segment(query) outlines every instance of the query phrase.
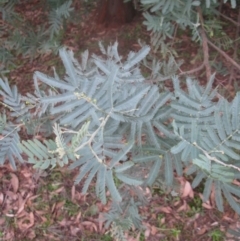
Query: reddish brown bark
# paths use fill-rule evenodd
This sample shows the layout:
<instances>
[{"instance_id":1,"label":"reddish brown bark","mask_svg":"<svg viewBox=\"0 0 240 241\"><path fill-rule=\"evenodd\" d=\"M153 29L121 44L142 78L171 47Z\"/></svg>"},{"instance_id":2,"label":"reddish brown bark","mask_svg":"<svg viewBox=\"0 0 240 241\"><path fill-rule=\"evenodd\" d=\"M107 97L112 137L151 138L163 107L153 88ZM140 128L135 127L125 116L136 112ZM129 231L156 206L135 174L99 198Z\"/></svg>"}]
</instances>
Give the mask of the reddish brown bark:
<instances>
[{"instance_id":1,"label":"reddish brown bark","mask_svg":"<svg viewBox=\"0 0 240 241\"><path fill-rule=\"evenodd\" d=\"M105 24L107 26L113 24L121 24L128 23L132 21L135 14L135 10L132 2L126 2L125 4L124 0L100 0L99 11L99 13L97 19L97 23L101 24Z\"/></svg>"}]
</instances>

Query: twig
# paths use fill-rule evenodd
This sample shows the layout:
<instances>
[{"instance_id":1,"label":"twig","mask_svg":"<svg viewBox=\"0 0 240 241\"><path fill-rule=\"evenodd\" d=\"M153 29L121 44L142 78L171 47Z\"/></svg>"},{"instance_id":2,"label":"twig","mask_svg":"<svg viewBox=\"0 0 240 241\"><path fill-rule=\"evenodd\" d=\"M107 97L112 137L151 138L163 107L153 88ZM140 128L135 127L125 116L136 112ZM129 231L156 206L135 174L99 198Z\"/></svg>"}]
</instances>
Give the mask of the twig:
<instances>
[{"instance_id":1,"label":"twig","mask_svg":"<svg viewBox=\"0 0 240 241\"><path fill-rule=\"evenodd\" d=\"M240 23L235 21L232 19L226 16L219 11L215 10L214 11L215 13L220 15L220 16L224 18L232 23L237 26L240 26Z\"/></svg>"},{"instance_id":2,"label":"twig","mask_svg":"<svg viewBox=\"0 0 240 241\"><path fill-rule=\"evenodd\" d=\"M238 24L236 29L235 40L238 38L240 29L240 9L239 8L238 15L238 22L239 24ZM237 59L238 43L238 41L235 41L234 49L233 58L235 60ZM232 81L234 77L234 69L232 65L231 70L231 72L229 80L229 83L231 86L232 82Z\"/></svg>"},{"instance_id":3,"label":"twig","mask_svg":"<svg viewBox=\"0 0 240 241\"><path fill-rule=\"evenodd\" d=\"M208 39L207 40L208 44L213 48L216 50L224 57L233 65L239 70L240 70L240 65L235 61L227 54L222 50L219 48Z\"/></svg>"},{"instance_id":4,"label":"twig","mask_svg":"<svg viewBox=\"0 0 240 241\"><path fill-rule=\"evenodd\" d=\"M208 43L206 35L204 28L204 22L201 9L199 6L197 9L199 16L201 24L201 29L200 33L202 38L202 42L204 58L204 63L206 70L206 75L208 81L211 77L211 68L209 62L209 52Z\"/></svg>"},{"instance_id":5,"label":"twig","mask_svg":"<svg viewBox=\"0 0 240 241\"><path fill-rule=\"evenodd\" d=\"M110 116L111 112L103 119L102 117L102 122L98 128L94 131L89 139L80 146L76 148L75 148L74 152L76 152L81 149L85 146L88 145L91 150L93 154L96 158L99 163L102 163L102 161L97 155L92 148L92 142L95 137L100 130L106 125L106 123L108 120Z\"/></svg>"},{"instance_id":6,"label":"twig","mask_svg":"<svg viewBox=\"0 0 240 241\"><path fill-rule=\"evenodd\" d=\"M192 142L194 143L188 141L178 134L178 135L182 141L183 140L186 141L189 145L193 145L194 146L201 151L202 151L205 156L206 157L207 157L209 161L217 163L225 167L231 168L238 171L239 173L240 171L240 167L236 166L232 164L227 164L224 162L213 156L211 156L209 152L205 150L195 142ZM236 132L239 130L235 131Z\"/></svg>"},{"instance_id":7,"label":"twig","mask_svg":"<svg viewBox=\"0 0 240 241\"><path fill-rule=\"evenodd\" d=\"M211 161L215 162L225 167L233 168L234 169L240 172L240 168L232 164L227 164L221 161L215 157L209 155L209 153L202 148L195 142L193 143L191 143L195 146L200 150L201 150L206 157Z\"/></svg>"},{"instance_id":8,"label":"twig","mask_svg":"<svg viewBox=\"0 0 240 241\"><path fill-rule=\"evenodd\" d=\"M185 75L189 75L199 71L204 68L204 64L203 62L200 66L194 69L188 71L182 72L178 74L180 76Z\"/></svg>"}]
</instances>

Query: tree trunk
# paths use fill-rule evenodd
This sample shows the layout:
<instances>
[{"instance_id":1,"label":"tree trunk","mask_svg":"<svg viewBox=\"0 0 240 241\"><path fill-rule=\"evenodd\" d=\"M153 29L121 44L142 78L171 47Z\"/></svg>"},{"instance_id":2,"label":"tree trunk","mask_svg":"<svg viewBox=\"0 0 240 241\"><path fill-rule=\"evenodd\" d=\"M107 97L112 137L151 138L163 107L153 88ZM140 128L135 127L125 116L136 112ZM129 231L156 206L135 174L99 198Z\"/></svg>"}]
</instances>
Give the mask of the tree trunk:
<instances>
[{"instance_id":1,"label":"tree trunk","mask_svg":"<svg viewBox=\"0 0 240 241\"><path fill-rule=\"evenodd\" d=\"M125 4L124 0L100 0L99 11L99 13L97 19L97 23L101 24L105 24L105 26L108 26L114 24L121 24L128 23L132 21L135 14L135 10L132 1L126 2Z\"/></svg>"}]
</instances>

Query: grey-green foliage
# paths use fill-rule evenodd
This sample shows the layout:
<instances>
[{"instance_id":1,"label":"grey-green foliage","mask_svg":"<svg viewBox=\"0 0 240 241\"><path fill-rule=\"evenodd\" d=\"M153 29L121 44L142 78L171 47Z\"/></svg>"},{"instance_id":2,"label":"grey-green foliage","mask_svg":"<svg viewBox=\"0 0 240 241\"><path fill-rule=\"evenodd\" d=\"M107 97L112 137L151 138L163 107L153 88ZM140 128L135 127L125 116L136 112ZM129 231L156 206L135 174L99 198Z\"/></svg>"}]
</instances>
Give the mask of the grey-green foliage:
<instances>
[{"instance_id":1,"label":"grey-green foliage","mask_svg":"<svg viewBox=\"0 0 240 241\"><path fill-rule=\"evenodd\" d=\"M58 6L57 6L50 11L49 16L49 25L50 25L48 30L50 33L50 37L52 38L55 34L59 34L58 33L63 26L64 19L68 19L70 16L70 12L74 10L73 9L71 6L73 1L69 0L67 1L61 1L63 2L62 5ZM53 2L54 4L54 1L49 1L49 3Z\"/></svg>"},{"instance_id":2,"label":"grey-green foliage","mask_svg":"<svg viewBox=\"0 0 240 241\"><path fill-rule=\"evenodd\" d=\"M198 27L196 23L197 19L196 15L193 11L194 7L200 5L200 1L194 1L190 0L186 1L178 1L170 0L172 1L162 0L158 1L152 0L141 0L141 3L145 10L150 10L143 13L145 20L143 23L147 28L147 30L152 31L152 44L157 48L161 45L161 49L165 46L164 41L168 38L173 39L174 35L175 28L178 26L184 29L187 27L189 27L194 30Z\"/></svg>"},{"instance_id":3,"label":"grey-green foliage","mask_svg":"<svg viewBox=\"0 0 240 241\"><path fill-rule=\"evenodd\" d=\"M195 81L187 79L188 94L180 90L178 78L173 79L176 99L170 104L174 109L172 116L174 119L173 125L175 134L180 137L180 142L175 146L170 149L173 154L181 153L181 161L188 163L189 161L194 164L189 169L187 173L190 174L196 172L196 176L192 184L193 188L197 186L205 179L205 186L203 194L205 202L209 197L213 187L215 191L215 198L216 204L219 210L223 211L223 205L222 192L234 211L240 212L240 207L234 196L240 197L240 191L237 185L232 184L233 180L239 177L239 164L240 157L239 150L240 130L239 113L240 97L238 92L233 101L229 103L228 101L218 94L216 89L212 90L212 84L214 80L213 75L205 88L200 87Z\"/></svg>"},{"instance_id":4,"label":"grey-green foliage","mask_svg":"<svg viewBox=\"0 0 240 241\"><path fill-rule=\"evenodd\" d=\"M119 166L119 161L127 161L127 154L131 150L135 139L140 147L142 142L141 138L147 129L149 134L147 137L155 147L160 147L153 127L151 123L162 118L160 111L171 96L169 92L159 94L157 86L152 86L142 83L144 79L135 65L146 56L150 48L146 46L137 53L130 52L127 60L122 63L117 51L117 43L106 50L102 48L102 52L107 53L107 61L95 56L89 63L87 51L82 56L82 63L78 64L74 58L73 53L64 49L59 52L66 69L67 75L64 80L58 79L57 74L54 79L37 71L34 76L34 82L36 90L35 96L24 97L25 102L21 107L22 119L29 114L29 110L35 101L34 105L37 109L32 115L39 118L47 112L54 116L53 122L58 121L64 128L72 128L78 131L86 121L91 121L88 128L89 138L83 138L76 147L72 149L72 155L78 159L71 164L70 168L80 167L81 171L75 182L79 182L88 174L83 189L85 193L92 179L96 174L97 178L96 192L101 197L102 201L106 202L105 185L109 188L114 199L121 200L120 196L115 186L113 178L113 173L120 180L130 185L138 185L142 184L142 180L124 175L123 172L133 166L131 162L125 162L123 166ZM33 156L39 159L39 161L45 160L47 164L38 164L39 167L47 167L56 163L53 154L59 153L59 158L65 158L69 150L68 143L74 144L71 140L79 133L61 129L58 126L59 134L55 129L55 134L58 134L56 152L51 151L48 158L43 156L48 145L40 145L38 141L33 141L23 142L23 145L29 152L32 146L32 154L28 153L30 162L33 163ZM38 80L58 90L45 93L39 89ZM13 115L20 113L19 104L16 99L15 103L6 103L14 110ZM122 141L123 135L126 135L127 141ZM3 81L2 86L6 89ZM152 99L153 94L155 98Z\"/></svg>"},{"instance_id":5,"label":"grey-green foliage","mask_svg":"<svg viewBox=\"0 0 240 241\"><path fill-rule=\"evenodd\" d=\"M113 201L111 204L111 207L108 213L104 213L103 220L105 223L105 228L109 230L110 228L111 235L115 240L124 241L126 240L124 233L134 227L139 229L143 229L142 222L142 218L138 211L139 206L147 204L147 200L142 189L140 187L132 186L127 187L123 185L117 188L121 192L122 198L122 202L117 202Z\"/></svg>"},{"instance_id":6,"label":"grey-green foliage","mask_svg":"<svg viewBox=\"0 0 240 241\"><path fill-rule=\"evenodd\" d=\"M167 52L171 52L171 43L170 39L174 40L175 35L178 28L185 30L188 28L192 31L192 41L201 41L201 37L199 32L200 20L199 14L196 7L199 7L203 13L204 19L204 29L211 37L215 31L222 30L221 23L218 19L219 12L217 11L221 1L213 0L208 0L204 1L194 0L177 1L171 0L140 0L141 4L144 10L145 10L143 14L145 20L143 23L148 28L146 29L152 32L151 37L151 43L154 47L156 52L159 48L161 52L164 56ZM221 3L224 4L230 1L232 8L236 8L237 1L235 0L228 1L226 0ZM228 38L227 42L232 42L232 40ZM224 40L220 42L224 43Z\"/></svg>"},{"instance_id":7,"label":"grey-green foliage","mask_svg":"<svg viewBox=\"0 0 240 241\"><path fill-rule=\"evenodd\" d=\"M234 241L237 240L235 241L239 240L240 234L240 229L238 228L234 230L230 228L227 230L227 232L235 237L236 238L233 238Z\"/></svg>"},{"instance_id":8,"label":"grey-green foliage","mask_svg":"<svg viewBox=\"0 0 240 241\"><path fill-rule=\"evenodd\" d=\"M109 190L114 202L122 201L118 209L113 208L106 220L113 222L118 226L116 216L121 214L121 210L127 210L121 220L138 227L141 220L137 212L138 202L131 194L124 194L124 189L118 187L121 183L126 186L152 186L163 172L167 187L173 186L174 170L181 176L184 168L188 167L188 174L196 173L192 184L194 188L202 182L206 182L203 194L205 201L214 189L216 204L219 210L223 211L223 195L235 211L240 213L239 204L235 198L240 196L239 188L233 184L233 180L239 177L239 155L240 137L239 129L240 97L239 92L231 103L217 93L217 89L212 89L214 75L205 87L200 86L197 81L187 78L186 83L187 91L183 90L177 77L173 77L174 93L164 90L159 90L157 86L145 80L140 71L139 64L146 56L150 50L149 46L144 46L138 53L130 52L126 60L119 55L116 43L106 49L100 44L101 56L94 55L90 58L87 50L82 54L80 63L74 56L72 52L64 48L60 50L60 55L66 70L66 74L62 79L55 71L53 78L38 71L34 74L35 93L24 96L18 94L16 87L11 88L6 80L0 80L1 94L8 109L8 119L17 122L12 125L3 114L0 121L1 133L0 145L1 157L1 165L8 158L14 166L14 156L21 160L19 157L22 151L28 156L28 162L34 164L38 168L44 169L58 165L61 166L70 164L70 169L79 168L79 174L76 178L75 183L83 182L82 192L86 193L92 180L96 180L95 190L98 197L106 204L108 196L105 188ZM39 132L47 138L42 142L36 138L19 143L18 127L24 125L29 133L37 136ZM53 141L51 133L56 137Z\"/></svg>"},{"instance_id":9,"label":"grey-green foliage","mask_svg":"<svg viewBox=\"0 0 240 241\"><path fill-rule=\"evenodd\" d=\"M16 159L17 157L19 161L23 163L23 159L21 155L21 151L18 147L20 140L18 133L19 129L16 125L16 128L11 122L7 122L5 114L1 114L3 115L0 115L0 165L3 165L6 159L8 159L13 168L16 169L15 157Z\"/></svg>"},{"instance_id":10,"label":"grey-green foliage","mask_svg":"<svg viewBox=\"0 0 240 241\"><path fill-rule=\"evenodd\" d=\"M204 10L206 7L206 11L213 13L215 8L218 6L218 1L214 0L215 1L208 0L204 1L194 0L181 1L167 0L141 0L141 3L144 9L150 11L143 13L146 20L144 23L147 27L148 30L153 30L151 31L160 33L164 38L168 37L172 38L174 32L175 24L184 29L187 27L193 28L199 26L193 26L198 24L198 19L196 15L196 11L195 7L200 6ZM236 8L236 0L231 0L231 4L232 8ZM224 3L228 2L226 0Z\"/></svg>"},{"instance_id":11,"label":"grey-green foliage","mask_svg":"<svg viewBox=\"0 0 240 241\"><path fill-rule=\"evenodd\" d=\"M142 136L147 132L147 140L156 147L161 147L153 126L153 122L165 118L161 113L161 108L165 109L164 104L171 99L171 93L158 93L158 88L144 83L144 79L136 65L149 53L149 48L147 45L137 53L130 52L127 61L122 61L117 50L117 43L105 50L101 44L101 50L108 56L105 60L95 55L89 62L88 60L88 51L82 55L82 63L80 64L74 59L72 51L61 50L60 54L66 69L67 76L62 81L58 77L52 78L37 71L34 76L34 82L36 90L36 95L40 97L42 106L38 107L41 115L44 114L42 110L49 111L55 118L53 122L57 121L63 127L58 129L60 131L54 133L59 135L57 145L58 152L60 157L64 158L70 150L67 144L69 143L73 144L72 138L78 133L73 133L69 128L76 130L80 129L84 123L89 121L88 132L84 138L76 145L71 150L73 155L76 159L70 166L70 168L80 167L80 173L76 179L76 183L80 182L87 174L82 191L86 192L90 183L94 176L97 176L96 191L98 196L100 196L102 201L106 203L105 187L108 187L114 199L122 200L114 184L113 175L125 183L132 185L141 185L143 181L123 173L134 165L128 160L127 155L133 147L135 139L139 148L142 144ZM39 88L38 80L54 88L58 88L57 92L43 93ZM125 161L124 164L119 166L119 161ZM162 125L159 130L165 128ZM30 98L28 102L33 101Z\"/></svg>"},{"instance_id":12,"label":"grey-green foliage","mask_svg":"<svg viewBox=\"0 0 240 241\"><path fill-rule=\"evenodd\" d=\"M166 60L160 61L155 57L151 58L149 55L147 60L147 58L143 60L143 64L149 69L150 69L152 73L151 74L149 78L152 82L160 84L160 82L171 79L173 75L175 75L184 61L183 60L179 60L177 62L173 56L171 56L169 57L167 61Z\"/></svg>"},{"instance_id":13,"label":"grey-green foliage","mask_svg":"<svg viewBox=\"0 0 240 241\"><path fill-rule=\"evenodd\" d=\"M36 4L36 9L38 8L41 13L42 10L42 18L47 20L41 24L37 24L26 18L16 11L16 4L25 4L15 0L7 0L0 2L0 9L2 20L4 24L0 27L0 39L2 43L0 50L0 72L5 71L11 66L15 67L16 57L22 55L25 57L30 57L31 60L37 57L41 54L49 53L51 51L57 53L61 45L61 34L60 34L64 27L64 23L69 17L73 9L71 0L63 0L59 1L45 0L38 4Z\"/></svg>"},{"instance_id":14,"label":"grey-green foliage","mask_svg":"<svg viewBox=\"0 0 240 241\"><path fill-rule=\"evenodd\" d=\"M21 156L21 151L18 146L19 142L20 142L18 132L20 130L20 126L16 125L16 127L11 121L7 120L6 113L3 113L0 117L0 165L4 164L5 160L8 159L13 167L14 168L16 169L15 161L14 156L17 157L20 162L24 162ZM19 108L21 104L21 96L18 92L16 86L10 88L8 81L5 78L5 83L1 78L0 81L0 94L4 99L4 106L5 106L9 107L11 112L15 114L14 110L20 109Z\"/></svg>"}]
</instances>

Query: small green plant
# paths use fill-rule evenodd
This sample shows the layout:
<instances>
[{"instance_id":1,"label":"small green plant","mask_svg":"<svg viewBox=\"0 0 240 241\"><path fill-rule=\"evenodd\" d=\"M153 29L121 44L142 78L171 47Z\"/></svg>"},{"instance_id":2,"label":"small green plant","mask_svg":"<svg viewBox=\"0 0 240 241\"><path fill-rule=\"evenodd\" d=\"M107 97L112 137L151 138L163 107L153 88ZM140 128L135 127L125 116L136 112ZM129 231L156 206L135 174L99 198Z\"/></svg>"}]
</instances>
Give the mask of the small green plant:
<instances>
[{"instance_id":1,"label":"small green plant","mask_svg":"<svg viewBox=\"0 0 240 241\"><path fill-rule=\"evenodd\" d=\"M108 234L104 234L101 238L101 241L113 241L113 238L109 235Z\"/></svg>"},{"instance_id":2,"label":"small green plant","mask_svg":"<svg viewBox=\"0 0 240 241\"><path fill-rule=\"evenodd\" d=\"M41 229L44 229L42 230L46 229L52 224L51 217L47 216L46 216L47 220L41 225Z\"/></svg>"},{"instance_id":3,"label":"small green plant","mask_svg":"<svg viewBox=\"0 0 240 241\"><path fill-rule=\"evenodd\" d=\"M145 241L145 238L143 233L141 233L140 236L139 241Z\"/></svg>"},{"instance_id":4,"label":"small green plant","mask_svg":"<svg viewBox=\"0 0 240 241\"><path fill-rule=\"evenodd\" d=\"M48 188L46 189L50 192L57 190L59 188L59 184L53 183L49 183L46 188Z\"/></svg>"},{"instance_id":5,"label":"small green plant","mask_svg":"<svg viewBox=\"0 0 240 241\"><path fill-rule=\"evenodd\" d=\"M157 220L159 224L159 228L161 226L162 227L164 227L160 225L162 224L160 223L163 218L164 218L164 214L161 213L157 215Z\"/></svg>"},{"instance_id":6,"label":"small green plant","mask_svg":"<svg viewBox=\"0 0 240 241\"><path fill-rule=\"evenodd\" d=\"M179 237L181 233L181 230L177 228L159 228L159 230L160 230L167 234L168 236L177 240L179 240Z\"/></svg>"},{"instance_id":7,"label":"small green plant","mask_svg":"<svg viewBox=\"0 0 240 241\"><path fill-rule=\"evenodd\" d=\"M207 235L211 238L212 241L223 241L225 236L225 235L221 230L217 229L216 229L212 231Z\"/></svg>"},{"instance_id":8,"label":"small green plant","mask_svg":"<svg viewBox=\"0 0 240 241\"><path fill-rule=\"evenodd\" d=\"M79 211L79 206L75 203L74 203L71 201L67 199L66 199L64 204L64 208L67 212L69 216L73 216L77 214Z\"/></svg>"},{"instance_id":9,"label":"small green plant","mask_svg":"<svg viewBox=\"0 0 240 241\"><path fill-rule=\"evenodd\" d=\"M171 236L176 239L178 240L179 238L180 233L181 235L181 230L177 229L171 229L170 232Z\"/></svg>"},{"instance_id":10,"label":"small green plant","mask_svg":"<svg viewBox=\"0 0 240 241\"><path fill-rule=\"evenodd\" d=\"M187 213L188 216L192 216L196 214L197 213L203 212L202 211L202 201L200 197L199 196L195 196L189 203L190 210Z\"/></svg>"}]
</instances>

